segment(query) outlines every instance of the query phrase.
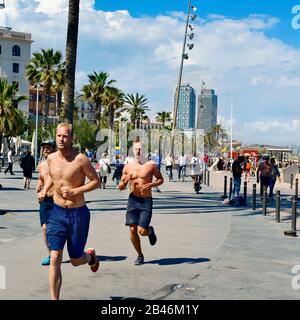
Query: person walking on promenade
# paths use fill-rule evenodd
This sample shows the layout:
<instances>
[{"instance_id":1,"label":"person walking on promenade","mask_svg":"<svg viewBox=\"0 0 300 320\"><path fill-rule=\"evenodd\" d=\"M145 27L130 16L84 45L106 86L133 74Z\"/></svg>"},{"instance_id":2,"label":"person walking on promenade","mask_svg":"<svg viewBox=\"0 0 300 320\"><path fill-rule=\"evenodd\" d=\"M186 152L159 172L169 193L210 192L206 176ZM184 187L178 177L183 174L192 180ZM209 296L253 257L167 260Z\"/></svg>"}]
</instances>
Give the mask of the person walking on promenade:
<instances>
[{"instance_id":1,"label":"person walking on promenade","mask_svg":"<svg viewBox=\"0 0 300 320\"><path fill-rule=\"evenodd\" d=\"M249 157L250 156L246 156L244 164L244 165L245 181L249 182L251 169L252 165L250 160Z\"/></svg>"},{"instance_id":2,"label":"person walking on promenade","mask_svg":"<svg viewBox=\"0 0 300 320\"><path fill-rule=\"evenodd\" d=\"M269 196L270 200L274 200L273 196L273 192L276 182L278 176L279 182L281 182L280 173L278 167L274 158L271 158L270 162L271 166L271 170L269 186Z\"/></svg>"},{"instance_id":3,"label":"person walking on promenade","mask_svg":"<svg viewBox=\"0 0 300 320\"><path fill-rule=\"evenodd\" d=\"M89 264L92 272L96 272L99 267L99 262L94 248L90 248L84 251L88 235L90 218L90 213L85 203L84 193L91 191L99 187L99 178L89 159L82 154L77 152L72 146L73 140L72 124L67 123L62 123L58 125L56 132L56 139L57 151L49 155L47 161L49 168L49 173L43 189L39 194L39 199L43 201L53 184L53 196L54 202L53 209L49 214L47 226L47 239L51 254L49 273L49 281L51 300L59 300L62 280L61 266L64 246L66 242L71 264L74 266L79 266L85 264ZM85 184L86 177L90 180Z\"/></svg>"},{"instance_id":4,"label":"person walking on promenade","mask_svg":"<svg viewBox=\"0 0 300 320\"><path fill-rule=\"evenodd\" d=\"M133 144L133 151L135 160L124 167L123 172L119 186L118 185L119 190L124 190L129 182L130 188L130 192L127 209L126 220L126 224L130 229L130 238L134 248L137 252L138 256L134 263L136 265L140 265L144 263L144 256L141 247L141 241L139 236L148 236L150 245L154 246L157 241L157 238L153 226L150 226L152 215L152 206L153 202L151 189L162 184L164 180L154 161L150 160L150 161L145 160L143 156L142 145L139 141ZM156 181L154 183L152 178L155 177Z\"/></svg>"},{"instance_id":5,"label":"person walking on promenade","mask_svg":"<svg viewBox=\"0 0 300 320\"><path fill-rule=\"evenodd\" d=\"M9 148L8 155L7 153L8 163L8 167L4 170L5 176L8 171L10 172L10 175L16 175L13 172L13 158L14 150L13 148Z\"/></svg>"},{"instance_id":6,"label":"person walking on promenade","mask_svg":"<svg viewBox=\"0 0 300 320\"><path fill-rule=\"evenodd\" d=\"M100 184L99 188L101 188L106 189L106 185L108 177L108 176L111 172L111 169L109 161L108 154L107 153L103 153L102 158L98 161L99 167L99 174Z\"/></svg>"},{"instance_id":7,"label":"person walking on promenade","mask_svg":"<svg viewBox=\"0 0 300 320\"><path fill-rule=\"evenodd\" d=\"M245 159L244 156L238 156L238 158L233 162L232 167L233 181L234 185L232 194L232 198L231 200L235 199L239 197L239 195L241 184L241 178L243 169L242 168L243 163Z\"/></svg>"},{"instance_id":8,"label":"person walking on promenade","mask_svg":"<svg viewBox=\"0 0 300 320\"><path fill-rule=\"evenodd\" d=\"M122 173L124 166L123 162L119 155L116 155L115 160L115 169L112 180L116 180L116 185L118 186L119 183L122 175Z\"/></svg>"},{"instance_id":9,"label":"person walking on promenade","mask_svg":"<svg viewBox=\"0 0 300 320\"><path fill-rule=\"evenodd\" d=\"M182 179L181 178L181 176L185 176L186 174L187 158L185 154L183 152L182 154L179 158L178 167L178 180Z\"/></svg>"},{"instance_id":10,"label":"person walking on promenade","mask_svg":"<svg viewBox=\"0 0 300 320\"><path fill-rule=\"evenodd\" d=\"M35 169L35 161L32 155L31 154L31 150L27 150L25 156L22 157L20 161L20 167L21 167L23 171L24 183L24 188L30 189L30 185L32 177L32 173Z\"/></svg>"},{"instance_id":11,"label":"person walking on promenade","mask_svg":"<svg viewBox=\"0 0 300 320\"><path fill-rule=\"evenodd\" d=\"M166 171L169 178L169 181L173 180L173 174L172 170L173 166L173 159L170 153L165 159Z\"/></svg>"},{"instance_id":12,"label":"person walking on promenade","mask_svg":"<svg viewBox=\"0 0 300 320\"><path fill-rule=\"evenodd\" d=\"M262 159L259 164L257 171L257 183L261 182L260 183L260 195L261 199L263 195L263 189L265 188L267 189L268 188L270 183L271 169L271 165L269 161L269 156L263 156Z\"/></svg>"},{"instance_id":13,"label":"person walking on promenade","mask_svg":"<svg viewBox=\"0 0 300 320\"><path fill-rule=\"evenodd\" d=\"M40 222L42 230L43 239L47 249L48 253L48 257L42 260L42 265L46 266L50 264L50 251L47 240L46 234L48 217L50 213L53 208L53 191L54 193L53 186L47 193L44 199L40 203L40 211L39 209L40 217ZM41 143L42 149L42 153L43 157L41 161L38 166L38 173L39 173L37 186L36 189L37 193L41 192L45 184L45 182L49 174L49 168L47 163L47 159L50 154L54 152L55 148L55 142L51 140L46 140Z\"/></svg>"}]
</instances>

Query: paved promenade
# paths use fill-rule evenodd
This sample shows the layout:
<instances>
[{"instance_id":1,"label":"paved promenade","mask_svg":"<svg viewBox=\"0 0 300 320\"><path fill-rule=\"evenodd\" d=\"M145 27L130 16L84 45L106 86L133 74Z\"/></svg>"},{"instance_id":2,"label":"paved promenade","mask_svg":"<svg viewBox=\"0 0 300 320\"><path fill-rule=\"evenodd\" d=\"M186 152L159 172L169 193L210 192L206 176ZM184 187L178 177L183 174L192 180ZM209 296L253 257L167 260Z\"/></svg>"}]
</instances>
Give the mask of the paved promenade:
<instances>
[{"instance_id":1,"label":"paved promenade","mask_svg":"<svg viewBox=\"0 0 300 320\"><path fill-rule=\"evenodd\" d=\"M161 187L162 193L155 193L153 222L158 238L157 244L152 248L147 238L141 239L146 263L142 266L133 266L136 254L130 242L128 228L124 226L127 192L117 191L111 179L107 190L98 189L86 195L91 214L90 233L87 246L94 246L101 260L100 271L93 275L87 266L71 267L66 250L62 269L63 279L61 299L102 299L106 300L138 298L145 299L300 299L300 291L292 288L292 280L295 275L291 272L294 265L300 265L300 243L298 238L286 238L282 233L291 227L287 216L281 224L275 222L271 209L266 217L262 216L260 207L255 213L248 207L233 207L222 204L221 193L223 181L223 175L214 173L211 181L214 188L205 186L200 195L194 193L191 181L181 182L167 182ZM0 182L4 188L0 192L0 208L7 213L0 215L0 264L6 268L6 290L0 289L0 299L49 299L47 274L49 269L40 265L41 260L47 255L42 239L39 222L38 207L35 190L36 180L32 181L32 190L23 189L22 176L18 170L15 176L0 174ZM285 211L289 212L287 202Z\"/></svg>"}]
</instances>

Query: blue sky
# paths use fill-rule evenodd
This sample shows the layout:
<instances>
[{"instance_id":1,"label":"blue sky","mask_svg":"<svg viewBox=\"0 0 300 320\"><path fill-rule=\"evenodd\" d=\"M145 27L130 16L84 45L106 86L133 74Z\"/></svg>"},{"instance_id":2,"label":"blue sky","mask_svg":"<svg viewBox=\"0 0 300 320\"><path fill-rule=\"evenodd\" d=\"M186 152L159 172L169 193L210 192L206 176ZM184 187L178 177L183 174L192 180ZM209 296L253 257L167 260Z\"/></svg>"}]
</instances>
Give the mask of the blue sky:
<instances>
[{"instance_id":1,"label":"blue sky","mask_svg":"<svg viewBox=\"0 0 300 320\"><path fill-rule=\"evenodd\" d=\"M195 0L191 3L198 8L197 14L201 17L206 17L211 14L223 15L229 18L233 18L238 19L246 17L252 14L259 14L277 17L280 19L280 23L267 34L282 39L286 42L297 47L300 47L300 39L299 32L291 28L291 8L295 5L300 4L300 1L294 0L222 0ZM173 11L187 11L188 0L96 0L95 5L95 9L107 11L124 10L128 10L132 16L137 17L146 16L155 16Z\"/></svg>"},{"instance_id":2,"label":"blue sky","mask_svg":"<svg viewBox=\"0 0 300 320\"><path fill-rule=\"evenodd\" d=\"M194 47L184 65L182 82L191 84L199 94L202 78L208 87L216 90L219 102L218 109L219 122L229 131L230 125L230 91L234 91L234 138L239 139L245 144L259 143L288 146L296 143L300 145L300 104L299 100L300 76L300 30L294 30L291 25L292 17L291 9L299 0L225 0L193 0L192 4L198 8L197 14L199 18L194 25ZM111 79L117 80L116 85L126 93L143 93L148 99L152 121L158 111L173 111L174 91L177 83L188 0L82 0L81 5L76 74L76 88L78 92L87 81L87 75L94 71L104 71L109 73ZM11 0L6 2L6 10L0 13L0 25L5 24L17 31L30 32L33 40L32 52L49 47L65 52L65 43L68 0ZM7 16L3 23L3 13Z\"/></svg>"}]
</instances>

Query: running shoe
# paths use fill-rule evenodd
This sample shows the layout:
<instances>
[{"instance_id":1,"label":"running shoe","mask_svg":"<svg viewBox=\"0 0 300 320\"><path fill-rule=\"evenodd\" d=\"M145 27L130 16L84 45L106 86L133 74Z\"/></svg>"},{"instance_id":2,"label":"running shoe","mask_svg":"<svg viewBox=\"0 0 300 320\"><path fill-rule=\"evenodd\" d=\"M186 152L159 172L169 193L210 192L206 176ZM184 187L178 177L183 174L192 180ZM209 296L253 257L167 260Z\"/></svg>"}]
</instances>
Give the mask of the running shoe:
<instances>
[{"instance_id":1,"label":"running shoe","mask_svg":"<svg viewBox=\"0 0 300 320\"><path fill-rule=\"evenodd\" d=\"M50 265L50 256L48 256L48 257L42 260L42 264L43 266L47 266Z\"/></svg>"},{"instance_id":2,"label":"running shoe","mask_svg":"<svg viewBox=\"0 0 300 320\"><path fill-rule=\"evenodd\" d=\"M97 272L100 263L96 255L95 249L91 248L88 248L86 252L92 256L92 260L89 264L90 267L92 272Z\"/></svg>"},{"instance_id":3,"label":"running shoe","mask_svg":"<svg viewBox=\"0 0 300 320\"><path fill-rule=\"evenodd\" d=\"M138 255L137 259L134 261L134 265L140 265L144 264L144 256L142 255Z\"/></svg>"},{"instance_id":4,"label":"running shoe","mask_svg":"<svg viewBox=\"0 0 300 320\"><path fill-rule=\"evenodd\" d=\"M151 226L149 226L149 236L148 234L150 244L152 245L150 246L154 246L156 244L157 240L156 233L155 235L154 228Z\"/></svg>"}]
</instances>

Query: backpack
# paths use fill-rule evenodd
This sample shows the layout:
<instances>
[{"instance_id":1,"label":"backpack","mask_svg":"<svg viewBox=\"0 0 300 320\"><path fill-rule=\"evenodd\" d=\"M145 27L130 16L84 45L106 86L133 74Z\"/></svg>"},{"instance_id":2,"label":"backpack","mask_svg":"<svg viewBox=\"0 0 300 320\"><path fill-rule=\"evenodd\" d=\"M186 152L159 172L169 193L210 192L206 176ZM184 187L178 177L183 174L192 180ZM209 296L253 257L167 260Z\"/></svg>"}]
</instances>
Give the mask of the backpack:
<instances>
[{"instance_id":1,"label":"backpack","mask_svg":"<svg viewBox=\"0 0 300 320\"><path fill-rule=\"evenodd\" d=\"M103 161L107 167L108 169L108 173L110 174L111 173L111 169L110 165L108 165L103 159Z\"/></svg>"},{"instance_id":2,"label":"backpack","mask_svg":"<svg viewBox=\"0 0 300 320\"><path fill-rule=\"evenodd\" d=\"M248 162L246 162L245 169L250 171L251 169L251 164L248 160Z\"/></svg>"}]
</instances>

